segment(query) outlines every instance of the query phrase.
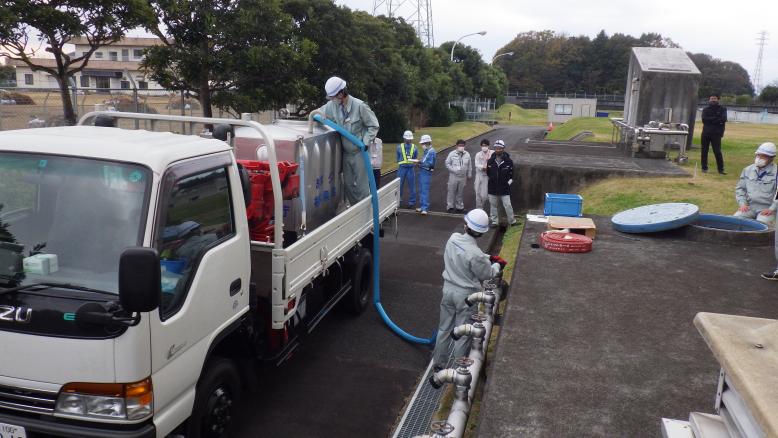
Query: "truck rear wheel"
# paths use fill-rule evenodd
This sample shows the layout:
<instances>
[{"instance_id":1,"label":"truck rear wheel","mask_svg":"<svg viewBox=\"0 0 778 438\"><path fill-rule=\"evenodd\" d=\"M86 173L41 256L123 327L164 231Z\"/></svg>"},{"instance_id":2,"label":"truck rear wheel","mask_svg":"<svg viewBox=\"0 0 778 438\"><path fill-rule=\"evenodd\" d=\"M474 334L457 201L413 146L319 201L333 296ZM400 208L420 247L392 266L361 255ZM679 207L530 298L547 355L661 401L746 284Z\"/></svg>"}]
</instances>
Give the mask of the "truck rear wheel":
<instances>
[{"instance_id":1,"label":"truck rear wheel","mask_svg":"<svg viewBox=\"0 0 778 438\"><path fill-rule=\"evenodd\" d=\"M359 315L366 309L370 301L373 287L373 277L372 279L373 267L372 254L370 250L363 247L355 257L354 262L351 279L352 283L352 288L348 295L344 298L344 305L347 311L354 315Z\"/></svg>"},{"instance_id":2,"label":"truck rear wheel","mask_svg":"<svg viewBox=\"0 0 778 438\"><path fill-rule=\"evenodd\" d=\"M233 362L227 359L215 358L210 361L197 387L193 411L187 425L187 438L219 438L231 436L231 428L240 398L240 379L239 374Z\"/></svg>"}]
</instances>

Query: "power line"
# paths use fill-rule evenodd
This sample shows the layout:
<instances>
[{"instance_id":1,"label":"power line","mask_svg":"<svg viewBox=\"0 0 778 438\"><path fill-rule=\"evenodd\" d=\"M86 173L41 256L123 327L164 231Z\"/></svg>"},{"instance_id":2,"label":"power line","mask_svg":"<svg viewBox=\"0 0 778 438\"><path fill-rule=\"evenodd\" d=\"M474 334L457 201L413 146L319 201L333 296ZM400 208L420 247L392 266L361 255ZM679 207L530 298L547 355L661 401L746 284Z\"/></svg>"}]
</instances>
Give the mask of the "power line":
<instances>
[{"instance_id":1,"label":"power line","mask_svg":"<svg viewBox=\"0 0 778 438\"><path fill-rule=\"evenodd\" d=\"M756 65L754 72L753 80L754 84L755 92L757 96L760 94L762 86L762 72L763 56L764 48L768 39L767 37L768 33L766 31L762 31L758 33L757 42L759 47Z\"/></svg>"},{"instance_id":2,"label":"power line","mask_svg":"<svg viewBox=\"0 0 778 438\"><path fill-rule=\"evenodd\" d=\"M434 38L432 9L431 0L374 0L373 13L374 16L384 14L390 17L397 17L402 18L415 29L418 36L427 47L435 47Z\"/></svg>"}]
</instances>

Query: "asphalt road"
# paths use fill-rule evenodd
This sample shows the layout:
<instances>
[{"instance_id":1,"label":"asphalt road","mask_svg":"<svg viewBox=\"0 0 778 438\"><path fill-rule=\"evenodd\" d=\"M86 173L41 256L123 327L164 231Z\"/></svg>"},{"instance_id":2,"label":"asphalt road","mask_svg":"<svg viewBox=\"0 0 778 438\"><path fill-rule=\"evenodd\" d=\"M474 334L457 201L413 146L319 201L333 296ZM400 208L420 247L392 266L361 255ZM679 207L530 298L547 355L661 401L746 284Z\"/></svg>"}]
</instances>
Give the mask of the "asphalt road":
<instances>
[{"instance_id":1,"label":"asphalt road","mask_svg":"<svg viewBox=\"0 0 778 438\"><path fill-rule=\"evenodd\" d=\"M241 414L235 436L248 438L265 437L385 437L390 433L431 356L430 348L409 344L387 329L372 305L360 317L350 317L336 311L327 316L287 363L263 376L258 393L249 395ZM382 302L386 311L397 324L410 333L420 337L430 337L437 326L440 297L443 247L453 231L461 231L462 221L461 216L433 215L425 217L409 213L399 213L399 235L395 238L393 227L389 227L381 244L381 268ZM484 249L490 240L490 233L479 240Z\"/></svg>"},{"instance_id":2,"label":"asphalt road","mask_svg":"<svg viewBox=\"0 0 778 438\"><path fill-rule=\"evenodd\" d=\"M529 139L541 139L545 128L541 127L530 127L508 126L500 127L467 141L466 149L471 155L471 159L474 159L476 153L480 151L480 141L485 138L489 139L492 144L498 139L502 139L506 145L506 151L510 154L517 153L519 146ZM436 146L438 153L436 166L430 189L430 211L441 212L446 212L446 203L448 172L445 166L445 160L452 149L442 151ZM475 194L473 186L474 180L470 179L464 193L464 202L466 211L475 207ZM400 207L406 207L408 198L407 188ZM382 179L388 180L397 174L393 172L382 177ZM418 136L424 133L422 129L417 132Z\"/></svg>"}]
</instances>

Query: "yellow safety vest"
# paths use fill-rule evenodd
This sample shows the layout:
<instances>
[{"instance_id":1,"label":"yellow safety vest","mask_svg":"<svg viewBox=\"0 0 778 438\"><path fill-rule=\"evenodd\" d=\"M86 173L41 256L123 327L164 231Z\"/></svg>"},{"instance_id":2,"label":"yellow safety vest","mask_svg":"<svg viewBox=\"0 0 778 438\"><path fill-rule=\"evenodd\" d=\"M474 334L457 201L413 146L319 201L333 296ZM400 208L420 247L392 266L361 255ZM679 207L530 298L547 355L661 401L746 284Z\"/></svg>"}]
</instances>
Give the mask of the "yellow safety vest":
<instances>
[{"instance_id":1,"label":"yellow safety vest","mask_svg":"<svg viewBox=\"0 0 778 438\"><path fill-rule=\"evenodd\" d=\"M404 147L404 143L403 143L398 146L401 150L403 160L398 162L398 165L410 164L414 164L413 162L409 161L409 158L412 157L416 150L416 148L415 144L411 144L410 157L408 156L406 152L406 148Z\"/></svg>"}]
</instances>

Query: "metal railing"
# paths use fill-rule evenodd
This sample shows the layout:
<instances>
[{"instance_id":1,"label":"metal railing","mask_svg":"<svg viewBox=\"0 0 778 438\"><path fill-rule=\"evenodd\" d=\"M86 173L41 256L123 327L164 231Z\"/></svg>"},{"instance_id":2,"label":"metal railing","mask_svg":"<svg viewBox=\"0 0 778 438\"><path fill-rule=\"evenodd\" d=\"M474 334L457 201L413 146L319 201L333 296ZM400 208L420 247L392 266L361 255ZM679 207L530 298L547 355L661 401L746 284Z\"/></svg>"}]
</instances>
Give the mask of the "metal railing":
<instances>
[{"instance_id":1,"label":"metal railing","mask_svg":"<svg viewBox=\"0 0 778 438\"><path fill-rule=\"evenodd\" d=\"M510 91L505 95L508 97L534 99L544 99L560 97L563 98L589 98L607 101L624 102L624 94L610 94L592 93L570 92L528 92Z\"/></svg>"}]
</instances>

